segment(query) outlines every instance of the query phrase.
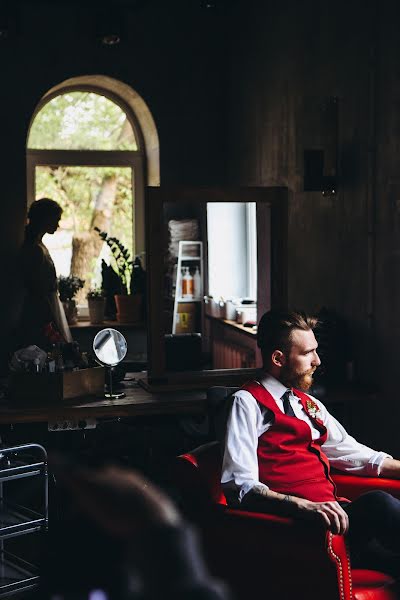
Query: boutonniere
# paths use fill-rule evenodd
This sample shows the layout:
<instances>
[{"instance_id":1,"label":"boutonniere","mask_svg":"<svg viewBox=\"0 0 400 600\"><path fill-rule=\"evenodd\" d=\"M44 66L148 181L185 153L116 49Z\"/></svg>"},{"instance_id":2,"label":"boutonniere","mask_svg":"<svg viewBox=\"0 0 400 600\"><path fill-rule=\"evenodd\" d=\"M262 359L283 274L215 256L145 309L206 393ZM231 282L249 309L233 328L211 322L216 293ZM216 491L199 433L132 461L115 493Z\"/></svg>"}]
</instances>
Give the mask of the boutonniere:
<instances>
[{"instance_id":1,"label":"boutonniere","mask_svg":"<svg viewBox=\"0 0 400 600\"><path fill-rule=\"evenodd\" d=\"M313 400L309 399L306 400L306 405L307 411L312 418L321 420L322 415L320 410L318 406Z\"/></svg>"}]
</instances>

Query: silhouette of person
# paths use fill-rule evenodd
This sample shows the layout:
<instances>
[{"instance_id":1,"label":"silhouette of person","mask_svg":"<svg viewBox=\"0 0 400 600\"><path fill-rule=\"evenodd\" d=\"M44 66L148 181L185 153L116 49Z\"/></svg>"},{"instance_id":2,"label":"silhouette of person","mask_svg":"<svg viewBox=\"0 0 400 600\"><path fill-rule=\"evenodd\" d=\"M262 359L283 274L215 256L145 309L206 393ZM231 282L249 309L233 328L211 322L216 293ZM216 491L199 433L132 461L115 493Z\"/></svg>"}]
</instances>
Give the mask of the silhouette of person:
<instances>
[{"instance_id":1,"label":"silhouette of person","mask_svg":"<svg viewBox=\"0 0 400 600\"><path fill-rule=\"evenodd\" d=\"M59 341L72 342L72 337L67 322L62 304L58 296L57 277L54 264L48 251L42 240L43 236L47 233L52 234L57 230L62 213L62 209L58 203L48 198L43 198L32 203L27 214L29 220L25 230L25 236L20 255L20 266L24 289L24 296L21 316L17 336L19 347L34 344L44 348L49 341L44 330L51 325L60 337Z\"/></svg>"}]
</instances>

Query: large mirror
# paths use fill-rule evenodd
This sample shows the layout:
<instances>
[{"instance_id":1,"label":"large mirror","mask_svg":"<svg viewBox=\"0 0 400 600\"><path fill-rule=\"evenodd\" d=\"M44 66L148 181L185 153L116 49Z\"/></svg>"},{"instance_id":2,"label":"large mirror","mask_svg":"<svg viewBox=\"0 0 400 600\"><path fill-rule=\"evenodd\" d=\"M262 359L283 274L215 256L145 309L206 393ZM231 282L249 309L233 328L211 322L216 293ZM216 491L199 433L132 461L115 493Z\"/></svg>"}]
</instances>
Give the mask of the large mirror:
<instances>
[{"instance_id":1,"label":"large mirror","mask_svg":"<svg viewBox=\"0 0 400 600\"><path fill-rule=\"evenodd\" d=\"M149 281L149 336L148 341L149 363L148 379L151 385L202 381L207 378L231 383L234 373L246 375L262 364L256 345L256 325L260 316L272 306L287 304L287 288L286 284L287 192L286 188L244 188L238 189L216 188L149 188L147 202L147 250Z\"/></svg>"}]
</instances>

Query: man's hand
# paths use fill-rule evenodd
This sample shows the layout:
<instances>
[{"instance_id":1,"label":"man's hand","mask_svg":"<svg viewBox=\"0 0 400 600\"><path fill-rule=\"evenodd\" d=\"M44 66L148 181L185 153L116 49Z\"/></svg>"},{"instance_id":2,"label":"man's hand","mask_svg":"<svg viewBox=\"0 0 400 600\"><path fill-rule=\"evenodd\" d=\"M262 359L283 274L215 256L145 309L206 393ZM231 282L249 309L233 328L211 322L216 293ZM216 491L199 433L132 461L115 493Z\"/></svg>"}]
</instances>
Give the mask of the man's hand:
<instances>
[{"instance_id":1,"label":"man's hand","mask_svg":"<svg viewBox=\"0 0 400 600\"><path fill-rule=\"evenodd\" d=\"M321 522L334 533L343 534L347 532L349 528L349 520L347 514L337 501L323 502L315 502L291 495L285 495L271 490L261 483L254 486L244 497L242 501L243 508L262 512L271 511L284 516L297 517Z\"/></svg>"},{"instance_id":2,"label":"man's hand","mask_svg":"<svg viewBox=\"0 0 400 600\"><path fill-rule=\"evenodd\" d=\"M347 514L337 501L323 502L314 502L304 499L291 496L287 499L296 506L299 516L303 518L322 521L326 526L329 529L336 534L346 534L349 528L349 519Z\"/></svg>"}]
</instances>

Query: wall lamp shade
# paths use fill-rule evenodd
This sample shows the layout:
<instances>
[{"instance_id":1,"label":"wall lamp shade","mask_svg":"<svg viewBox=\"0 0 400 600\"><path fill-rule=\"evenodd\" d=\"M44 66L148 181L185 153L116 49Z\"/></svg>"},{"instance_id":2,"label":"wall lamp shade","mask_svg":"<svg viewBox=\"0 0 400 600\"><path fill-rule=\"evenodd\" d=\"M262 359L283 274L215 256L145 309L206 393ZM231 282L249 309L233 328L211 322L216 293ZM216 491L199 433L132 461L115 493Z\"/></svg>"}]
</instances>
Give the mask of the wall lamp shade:
<instances>
[{"instance_id":1,"label":"wall lamp shade","mask_svg":"<svg viewBox=\"0 0 400 600\"><path fill-rule=\"evenodd\" d=\"M109 33L111 34L106 34L102 37L101 41L103 45L110 46L119 44L121 40L120 35L116 33Z\"/></svg>"},{"instance_id":2,"label":"wall lamp shade","mask_svg":"<svg viewBox=\"0 0 400 600\"><path fill-rule=\"evenodd\" d=\"M335 96L327 99L318 107L316 117L313 121L314 129L313 135L315 146L304 150L304 191L319 191L326 195L336 195L338 183L338 100Z\"/></svg>"},{"instance_id":3,"label":"wall lamp shade","mask_svg":"<svg viewBox=\"0 0 400 600\"><path fill-rule=\"evenodd\" d=\"M17 8L9 6L11 3L0 2L0 42L6 41L10 38L14 37L17 33Z\"/></svg>"},{"instance_id":4,"label":"wall lamp shade","mask_svg":"<svg viewBox=\"0 0 400 600\"><path fill-rule=\"evenodd\" d=\"M319 191L326 195L335 195L337 191L337 175L324 175L324 150L304 150L304 191Z\"/></svg>"},{"instance_id":5,"label":"wall lamp shade","mask_svg":"<svg viewBox=\"0 0 400 600\"><path fill-rule=\"evenodd\" d=\"M111 11L103 8L98 11L95 18L92 26L94 29L96 39L104 46L108 47L113 46L118 46L124 39L126 31L126 20L124 17L124 13L116 6Z\"/></svg>"}]
</instances>

